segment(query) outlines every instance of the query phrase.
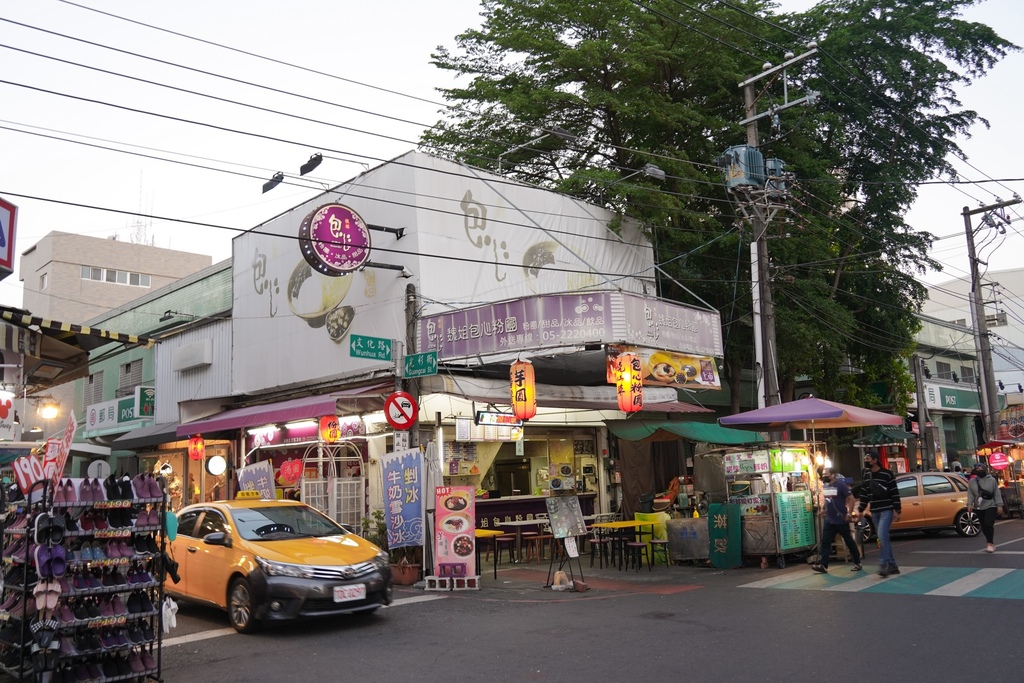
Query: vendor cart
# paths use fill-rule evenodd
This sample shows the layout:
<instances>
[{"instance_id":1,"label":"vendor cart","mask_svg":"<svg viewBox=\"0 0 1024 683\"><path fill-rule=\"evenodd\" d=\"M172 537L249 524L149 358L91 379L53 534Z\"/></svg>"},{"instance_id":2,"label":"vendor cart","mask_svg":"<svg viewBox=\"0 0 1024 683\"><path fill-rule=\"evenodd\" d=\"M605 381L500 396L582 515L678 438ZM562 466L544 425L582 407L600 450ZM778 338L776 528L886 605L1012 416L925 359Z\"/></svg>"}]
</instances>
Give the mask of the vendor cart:
<instances>
[{"instance_id":1,"label":"vendor cart","mask_svg":"<svg viewBox=\"0 0 1024 683\"><path fill-rule=\"evenodd\" d=\"M1007 517L1011 517L1015 513L1019 514L1022 519L1024 519L1024 503L1022 503L1022 482L1015 480L1008 483L1006 487L1001 489L1004 507L1004 512Z\"/></svg>"},{"instance_id":2,"label":"vendor cart","mask_svg":"<svg viewBox=\"0 0 1024 683\"><path fill-rule=\"evenodd\" d=\"M764 561L773 555L779 568L785 568L787 555L799 554L808 555L817 548L819 534L816 528L812 493L808 486L807 457L809 444L773 444L766 448L728 451L724 456L725 472L729 493L728 503L739 505L742 525L742 552L744 556L760 557Z\"/></svg>"}]
</instances>

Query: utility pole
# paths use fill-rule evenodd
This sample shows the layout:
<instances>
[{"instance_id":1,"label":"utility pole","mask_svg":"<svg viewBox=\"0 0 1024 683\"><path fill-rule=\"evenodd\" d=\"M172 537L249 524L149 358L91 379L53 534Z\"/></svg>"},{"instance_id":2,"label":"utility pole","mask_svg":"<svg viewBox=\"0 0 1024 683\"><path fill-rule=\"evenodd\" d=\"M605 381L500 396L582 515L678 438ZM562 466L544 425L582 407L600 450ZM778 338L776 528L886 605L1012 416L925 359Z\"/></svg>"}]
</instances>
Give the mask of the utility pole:
<instances>
[{"instance_id":1,"label":"utility pole","mask_svg":"<svg viewBox=\"0 0 1024 683\"><path fill-rule=\"evenodd\" d=\"M975 345L980 367L979 379L981 391L982 414L986 441L991 441L996 438L998 423L999 405L992 361L991 341L989 337L984 301L980 279L979 263L988 265L977 258L971 216L980 213L986 213L1021 203L1021 197L1015 196L1012 200L1002 201L975 209L964 207L962 213L966 232L971 280L971 294L970 301L975 333Z\"/></svg>"},{"instance_id":2,"label":"utility pole","mask_svg":"<svg viewBox=\"0 0 1024 683\"><path fill-rule=\"evenodd\" d=\"M921 445L922 469L926 471L935 467L933 448L933 439L931 431L928 425L929 421L925 395L925 386L922 365L924 361L919 355L913 353L911 360L913 365L916 388L916 397L919 438Z\"/></svg>"},{"instance_id":3,"label":"utility pole","mask_svg":"<svg viewBox=\"0 0 1024 683\"><path fill-rule=\"evenodd\" d=\"M774 305L770 277L767 241L767 225L781 206L772 203L773 192L765 186L760 193L751 192L748 201L740 203L740 208L753 226L751 249L751 270L755 349L755 370L757 374L759 408L781 403L778 378L776 335ZM743 88L746 118L739 123L746 126L747 145L755 150L759 147L758 120L770 116L775 117L777 113L792 106L813 104L817 93L772 107L767 111L758 114L755 84L763 79L782 71L787 99L785 69L817 53L816 45L811 42L809 51L798 56L788 53L785 62L776 67L766 64L763 72L738 84Z\"/></svg>"}]
</instances>

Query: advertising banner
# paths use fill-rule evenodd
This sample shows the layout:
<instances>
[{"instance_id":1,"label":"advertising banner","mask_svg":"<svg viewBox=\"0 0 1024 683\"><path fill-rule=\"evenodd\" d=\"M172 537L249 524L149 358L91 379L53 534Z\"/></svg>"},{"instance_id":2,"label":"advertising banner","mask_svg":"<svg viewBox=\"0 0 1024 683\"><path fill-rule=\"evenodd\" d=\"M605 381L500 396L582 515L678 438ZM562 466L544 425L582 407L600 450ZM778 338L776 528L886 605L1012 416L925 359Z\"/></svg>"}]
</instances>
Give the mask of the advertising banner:
<instances>
[{"instance_id":1,"label":"advertising banner","mask_svg":"<svg viewBox=\"0 0 1024 683\"><path fill-rule=\"evenodd\" d=\"M434 550L437 565L435 571L437 576L463 577L475 574L475 487L450 486L435 488L436 506Z\"/></svg>"},{"instance_id":2,"label":"advertising banner","mask_svg":"<svg viewBox=\"0 0 1024 683\"><path fill-rule=\"evenodd\" d=\"M275 498L273 465L269 460L239 468L236 473L238 481L239 491L254 491L259 493L261 498L273 500Z\"/></svg>"},{"instance_id":3,"label":"advertising banner","mask_svg":"<svg viewBox=\"0 0 1024 683\"><path fill-rule=\"evenodd\" d=\"M727 569L741 566L742 558L741 510L739 505L711 503L708 510L708 521L710 552L710 559L713 566L717 568Z\"/></svg>"},{"instance_id":4,"label":"advertising banner","mask_svg":"<svg viewBox=\"0 0 1024 683\"><path fill-rule=\"evenodd\" d=\"M388 549L412 546L421 546L425 544L424 529L423 485L424 477L423 461L421 451L417 448L403 451L388 453L381 457L382 475L382 486L385 518L388 534Z\"/></svg>"},{"instance_id":5,"label":"advertising banner","mask_svg":"<svg viewBox=\"0 0 1024 683\"><path fill-rule=\"evenodd\" d=\"M606 378L609 383L615 383L615 358L624 353L631 353L637 355L641 362L642 379L644 386L664 386L678 388L722 389L716 359L710 356L701 356L664 350L620 345L610 345L607 349L608 355L606 362Z\"/></svg>"}]
</instances>

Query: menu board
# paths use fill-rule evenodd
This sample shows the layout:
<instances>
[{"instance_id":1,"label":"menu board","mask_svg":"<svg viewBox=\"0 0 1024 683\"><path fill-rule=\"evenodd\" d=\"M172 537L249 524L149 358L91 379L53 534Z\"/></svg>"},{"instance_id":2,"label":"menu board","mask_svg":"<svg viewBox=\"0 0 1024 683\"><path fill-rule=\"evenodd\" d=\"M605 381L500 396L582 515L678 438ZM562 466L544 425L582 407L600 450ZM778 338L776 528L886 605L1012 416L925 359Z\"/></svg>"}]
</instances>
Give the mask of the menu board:
<instances>
[{"instance_id":1,"label":"menu board","mask_svg":"<svg viewBox=\"0 0 1024 683\"><path fill-rule=\"evenodd\" d=\"M756 451L752 452L744 452L726 453L723 458L724 464L725 474L729 476L741 474L757 474L769 472L769 455L768 451Z\"/></svg>"},{"instance_id":2,"label":"menu board","mask_svg":"<svg viewBox=\"0 0 1024 683\"><path fill-rule=\"evenodd\" d=\"M771 501L769 495L750 495L746 496L730 496L728 500L729 504L739 505L741 517L748 517L767 516L771 511Z\"/></svg>"},{"instance_id":3,"label":"menu board","mask_svg":"<svg viewBox=\"0 0 1024 683\"><path fill-rule=\"evenodd\" d=\"M779 534L779 546L782 551L811 547L816 543L815 538L811 493L807 491L797 491L774 494L776 504L778 512Z\"/></svg>"},{"instance_id":4,"label":"menu board","mask_svg":"<svg viewBox=\"0 0 1024 683\"><path fill-rule=\"evenodd\" d=\"M585 535L587 531L579 501L576 495L561 495L548 497L545 502L547 507L553 537L557 539Z\"/></svg>"},{"instance_id":5,"label":"menu board","mask_svg":"<svg viewBox=\"0 0 1024 683\"><path fill-rule=\"evenodd\" d=\"M463 486L447 486L435 488L435 534L434 543L436 563L435 572L436 576L462 577L475 575L475 488Z\"/></svg>"}]
</instances>

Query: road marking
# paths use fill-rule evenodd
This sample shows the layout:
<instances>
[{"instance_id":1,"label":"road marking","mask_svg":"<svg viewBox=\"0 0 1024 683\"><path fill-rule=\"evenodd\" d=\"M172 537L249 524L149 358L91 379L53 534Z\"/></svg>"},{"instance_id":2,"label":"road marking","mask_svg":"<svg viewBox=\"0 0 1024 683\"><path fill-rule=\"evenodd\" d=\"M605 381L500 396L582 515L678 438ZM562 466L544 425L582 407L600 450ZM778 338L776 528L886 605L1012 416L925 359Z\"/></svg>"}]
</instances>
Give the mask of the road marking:
<instances>
[{"instance_id":1,"label":"road marking","mask_svg":"<svg viewBox=\"0 0 1024 683\"><path fill-rule=\"evenodd\" d=\"M177 637L163 639L162 644L164 647L179 645L230 635L236 633L233 627L200 632Z\"/></svg>"},{"instance_id":2,"label":"road marking","mask_svg":"<svg viewBox=\"0 0 1024 683\"><path fill-rule=\"evenodd\" d=\"M882 581L886 580L886 577L881 577L876 574L871 574L855 579L849 580L837 585L824 588L823 590L835 592L856 592L877 586ZM904 576L916 572L924 567L912 567L902 566L900 575L891 575L894 576Z\"/></svg>"},{"instance_id":3,"label":"road marking","mask_svg":"<svg viewBox=\"0 0 1024 683\"><path fill-rule=\"evenodd\" d=\"M984 568L976 571L971 574L928 592L924 595L954 596L958 597L984 586L1015 571L1011 569L993 568Z\"/></svg>"},{"instance_id":4,"label":"road marking","mask_svg":"<svg viewBox=\"0 0 1024 683\"><path fill-rule=\"evenodd\" d=\"M162 646L173 646L186 644L235 634L237 632L232 628L223 628L189 634L172 638L166 638L162 640ZM392 607L423 602L427 602L446 598L449 596L441 595L423 595L413 597L396 599L387 607Z\"/></svg>"},{"instance_id":5,"label":"road marking","mask_svg":"<svg viewBox=\"0 0 1024 683\"><path fill-rule=\"evenodd\" d=\"M801 570L746 584L739 586L741 588L770 588L780 584L805 578L817 574L812 570Z\"/></svg>"},{"instance_id":6,"label":"road marking","mask_svg":"<svg viewBox=\"0 0 1024 683\"><path fill-rule=\"evenodd\" d=\"M942 555L946 554L963 555L969 555L988 554L983 548L978 550L966 551L911 551L915 554L927 554ZM997 555L1024 555L1024 551L998 551Z\"/></svg>"}]
</instances>

